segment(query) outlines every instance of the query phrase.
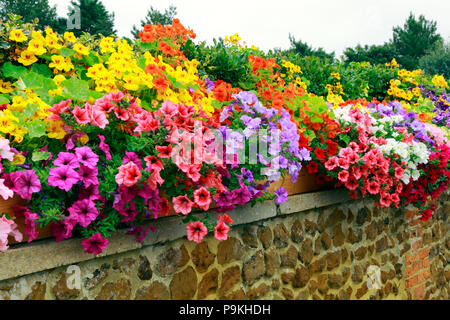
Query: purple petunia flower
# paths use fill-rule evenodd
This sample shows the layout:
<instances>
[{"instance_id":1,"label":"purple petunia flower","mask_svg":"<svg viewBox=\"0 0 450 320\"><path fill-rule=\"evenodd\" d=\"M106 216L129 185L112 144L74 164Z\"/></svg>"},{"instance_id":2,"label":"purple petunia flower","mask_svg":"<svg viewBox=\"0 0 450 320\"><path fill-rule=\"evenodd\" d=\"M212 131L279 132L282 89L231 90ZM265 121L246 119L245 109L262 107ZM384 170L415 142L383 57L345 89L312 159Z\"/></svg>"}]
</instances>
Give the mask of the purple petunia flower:
<instances>
[{"instance_id":1,"label":"purple petunia flower","mask_svg":"<svg viewBox=\"0 0 450 320\"><path fill-rule=\"evenodd\" d=\"M84 183L85 188L89 188L92 185L97 185L99 184L98 177L98 168L96 167L90 167L82 165L78 171L79 176L80 180Z\"/></svg>"},{"instance_id":2,"label":"purple petunia flower","mask_svg":"<svg viewBox=\"0 0 450 320\"><path fill-rule=\"evenodd\" d=\"M98 137L100 140L99 148L105 153L107 161L112 159L112 157L110 153L110 149L109 145L105 143L105 137L102 135L98 135Z\"/></svg>"},{"instance_id":3,"label":"purple petunia flower","mask_svg":"<svg viewBox=\"0 0 450 320\"><path fill-rule=\"evenodd\" d=\"M247 187L248 186L243 185L241 188L233 190L232 193L232 201L234 204L243 205L244 205L251 200L252 195L251 194Z\"/></svg>"},{"instance_id":4,"label":"purple petunia flower","mask_svg":"<svg viewBox=\"0 0 450 320\"><path fill-rule=\"evenodd\" d=\"M275 199L275 203L277 204L281 204L286 202L287 200L288 192L282 187L281 187L275 191L275 195L278 197Z\"/></svg>"},{"instance_id":5,"label":"purple petunia flower","mask_svg":"<svg viewBox=\"0 0 450 320\"><path fill-rule=\"evenodd\" d=\"M14 173L11 177L13 186L12 190L24 199L31 200L32 194L41 191L41 184L39 179L34 170L27 170L25 171L19 171Z\"/></svg>"}]
</instances>

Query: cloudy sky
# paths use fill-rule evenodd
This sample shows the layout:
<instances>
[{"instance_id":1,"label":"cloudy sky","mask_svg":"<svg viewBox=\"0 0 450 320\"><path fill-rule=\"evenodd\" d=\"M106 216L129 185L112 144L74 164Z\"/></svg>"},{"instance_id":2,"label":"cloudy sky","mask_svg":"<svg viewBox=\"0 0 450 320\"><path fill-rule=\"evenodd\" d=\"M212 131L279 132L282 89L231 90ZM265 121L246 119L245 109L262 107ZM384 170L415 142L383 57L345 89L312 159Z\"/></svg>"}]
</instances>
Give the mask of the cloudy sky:
<instances>
[{"instance_id":1,"label":"cloudy sky","mask_svg":"<svg viewBox=\"0 0 450 320\"><path fill-rule=\"evenodd\" d=\"M115 14L115 25L119 36L130 36L130 29L142 19L150 6L163 11L172 4L178 8L178 17L184 25L190 27L196 32L198 40L205 40L209 42L214 38L222 37L238 33L248 45L253 44L264 50L277 47L285 49L289 47L289 33L315 47L322 47L327 51L335 51L339 56L346 47L362 44L381 44L392 38L392 26L403 25L410 12L416 15L424 14L427 19L437 21L438 31L445 39L450 40L450 1L446 0L299 0L134 0L102 0L106 8ZM50 0L51 5L57 5L59 16L67 16L67 10L70 0Z\"/></svg>"}]
</instances>

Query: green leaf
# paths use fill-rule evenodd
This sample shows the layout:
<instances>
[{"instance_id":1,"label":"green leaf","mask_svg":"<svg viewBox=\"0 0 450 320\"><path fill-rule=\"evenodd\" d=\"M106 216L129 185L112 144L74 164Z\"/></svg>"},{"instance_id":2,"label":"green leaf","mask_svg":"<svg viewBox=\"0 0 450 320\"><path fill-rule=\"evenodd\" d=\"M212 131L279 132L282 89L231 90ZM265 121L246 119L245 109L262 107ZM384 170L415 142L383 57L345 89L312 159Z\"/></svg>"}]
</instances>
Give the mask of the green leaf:
<instances>
[{"instance_id":1,"label":"green leaf","mask_svg":"<svg viewBox=\"0 0 450 320\"><path fill-rule=\"evenodd\" d=\"M10 43L3 41L0 42L0 47L1 49L5 49L6 50L10 48Z\"/></svg>"},{"instance_id":2,"label":"green leaf","mask_svg":"<svg viewBox=\"0 0 450 320\"><path fill-rule=\"evenodd\" d=\"M7 78L12 78L17 79L19 78L28 71L25 67L21 66L16 66L9 62L6 62L2 67L3 76Z\"/></svg>"},{"instance_id":3,"label":"green leaf","mask_svg":"<svg viewBox=\"0 0 450 320\"><path fill-rule=\"evenodd\" d=\"M75 52L77 51L64 47L60 49L60 54L64 57L68 57L77 53Z\"/></svg>"},{"instance_id":4,"label":"green leaf","mask_svg":"<svg viewBox=\"0 0 450 320\"><path fill-rule=\"evenodd\" d=\"M90 96L89 86L87 81L75 79L76 78L71 78L61 82L61 86L63 89L63 95L74 100L83 101L88 100Z\"/></svg>"},{"instance_id":5,"label":"green leaf","mask_svg":"<svg viewBox=\"0 0 450 320\"><path fill-rule=\"evenodd\" d=\"M39 105L37 104L28 104L24 110L22 111L21 115L24 117L31 118L39 108Z\"/></svg>"},{"instance_id":6,"label":"green leaf","mask_svg":"<svg viewBox=\"0 0 450 320\"><path fill-rule=\"evenodd\" d=\"M32 154L32 160L33 162L36 161L48 160L50 157L50 153L47 151L34 151Z\"/></svg>"},{"instance_id":7,"label":"green leaf","mask_svg":"<svg viewBox=\"0 0 450 320\"><path fill-rule=\"evenodd\" d=\"M33 120L33 121L25 123L25 126L28 131L29 137L32 138L37 138L45 135L46 133L46 127L44 122L40 120Z\"/></svg>"},{"instance_id":8,"label":"green leaf","mask_svg":"<svg viewBox=\"0 0 450 320\"><path fill-rule=\"evenodd\" d=\"M53 73L52 71L47 65L43 64L33 64L31 70L32 71L42 75L48 78L52 78L53 77Z\"/></svg>"},{"instance_id":9,"label":"green leaf","mask_svg":"<svg viewBox=\"0 0 450 320\"><path fill-rule=\"evenodd\" d=\"M90 66L94 66L92 65L99 63L99 59L96 55L91 52L89 55L83 57L83 62L88 65Z\"/></svg>"},{"instance_id":10,"label":"green leaf","mask_svg":"<svg viewBox=\"0 0 450 320\"><path fill-rule=\"evenodd\" d=\"M3 95L0 95L0 105L9 103L10 101L8 98Z\"/></svg>"}]
</instances>

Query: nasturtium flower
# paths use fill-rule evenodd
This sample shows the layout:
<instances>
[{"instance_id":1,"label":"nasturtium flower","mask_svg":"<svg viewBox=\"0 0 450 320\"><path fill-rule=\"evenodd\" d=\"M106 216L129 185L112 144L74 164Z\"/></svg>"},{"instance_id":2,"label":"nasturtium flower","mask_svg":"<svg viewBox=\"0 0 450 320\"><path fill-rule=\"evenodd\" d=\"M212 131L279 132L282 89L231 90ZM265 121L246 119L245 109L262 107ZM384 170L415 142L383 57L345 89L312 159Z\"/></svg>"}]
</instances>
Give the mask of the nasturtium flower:
<instances>
[{"instance_id":1,"label":"nasturtium flower","mask_svg":"<svg viewBox=\"0 0 450 320\"><path fill-rule=\"evenodd\" d=\"M0 93L6 94L12 92L14 90L11 85L11 82L5 81L4 82L1 78L0 80Z\"/></svg>"},{"instance_id":2,"label":"nasturtium flower","mask_svg":"<svg viewBox=\"0 0 450 320\"><path fill-rule=\"evenodd\" d=\"M33 39L29 42L27 50L32 53L38 56L45 54L47 51L44 45L46 43L41 40L35 39Z\"/></svg>"},{"instance_id":3,"label":"nasturtium flower","mask_svg":"<svg viewBox=\"0 0 450 320\"><path fill-rule=\"evenodd\" d=\"M28 39L26 35L25 35L21 29L14 29L10 31L9 41L10 40L21 43L22 42L26 41Z\"/></svg>"},{"instance_id":4,"label":"nasturtium flower","mask_svg":"<svg viewBox=\"0 0 450 320\"><path fill-rule=\"evenodd\" d=\"M75 43L77 40L77 39L73 32L67 32L67 30L64 34L64 39L69 42Z\"/></svg>"},{"instance_id":5,"label":"nasturtium flower","mask_svg":"<svg viewBox=\"0 0 450 320\"><path fill-rule=\"evenodd\" d=\"M90 51L89 48L79 43L76 43L73 47L74 50L78 53L82 55L88 55Z\"/></svg>"},{"instance_id":6,"label":"nasturtium flower","mask_svg":"<svg viewBox=\"0 0 450 320\"><path fill-rule=\"evenodd\" d=\"M24 66L28 66L38 61L37 57L35 55L32 51L28 50L23 50L25 51L22 51L20 56L18 60L18 62L24 65Z\"/></svg>"}]
</instances>

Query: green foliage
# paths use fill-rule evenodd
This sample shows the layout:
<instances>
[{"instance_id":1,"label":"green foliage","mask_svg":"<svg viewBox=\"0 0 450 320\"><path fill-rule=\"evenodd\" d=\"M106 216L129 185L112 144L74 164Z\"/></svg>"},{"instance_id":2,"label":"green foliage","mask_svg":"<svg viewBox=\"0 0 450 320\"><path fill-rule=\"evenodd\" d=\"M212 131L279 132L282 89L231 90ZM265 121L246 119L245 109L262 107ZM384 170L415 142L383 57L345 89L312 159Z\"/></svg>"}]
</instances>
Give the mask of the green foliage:
<instances>
[{"instance_id":1,"label":"green foliage","mask_svg":"<svg viewBox=\"0 0 450 320\"><path fill-rule=\"evenodd\" d=\"M296 40L295 37L290 34L289 37L291 48L288 50L294 53L299 54L301 57L312 56L318 57L324 59L334 60L334 56L335 56L334 52L330 53L328 53L322 48L314 49L305 42L303 42L300 40Z\"/></svg>"},{"instance_id":2,"label":"green foliage","mask_svg":"<svg viewBox=\"0 0 450 320\"><path fill-rule=\"evenodd\" d=\"M439 42L437 46L427 54L421 58L419 62L419 66L425 71L430 74L434 74L443 75L446 79L450 79L450 42L444 43Z\"/></svg>"},{"instance_id":3,"label":"green foliage","mask_svg":"<svg viewBox=\"0 0 450 320\"><path fill-rule=\"evenodd\" d=\"M33 22L37 17L38 21L38 27L43 29L48 26L59 32L63 31L66 22L64 18L58 18L56 10L56 6L50 7L48 0L0 0L0 19L5 21L8 20L8 14L16 14L22 16L23 22Z\"/></svg>"},{"instance_id":4,"label":"green foliage","mask_svg":"<svg viewBox=\"0 0 450 320\"><path fill-rule=\"evenodd\" d=\"M432 49L435 44L439 41L442 41L442 37L437 33L437 23L434 21L429 21L422 15L417 19L411 12L403 27L398 26L393 28L393 38L392 42L398 54L398 61L405 69L413 70L417 65L417 60L424 56L428 50Z\"/></svg>"},{"instance_id":5,"label":"green foliage","mask_svg":"<svg viewBox=\"0 0 450 320\"><path fill-rule=\"evenodd\" d=\"M92 35L101 34L105 36L113 35L117 32L114 28L114 13L109 13L106 9L103 3L99 0L72 0L71 3L72 7L69 12L69 17L73 16L76 12L74 7L78 7L80 10L80 16L81 22L80 29L75 29L71 30L77 37L83 34L83 32L87 33Z\"/></svg>"},{"instance_id":6,"label":"green foliage","mask_svg":"<svg viewBox=\"0 0 450 320\"><path fill-rule=\"evenodd\" d=\"M229 83L234 87L238 86L245 90L249 90L253 89L254 81L252 81L251 70L248 59L249 55L253 53L251 49L239 49L233 46L229 46L225 45L222 39L218 40L214 39L214 44L208 47L205 42L200 42L199 44L195 44L189 39L182 49L189 60L196 59L202 63L198 66L200 77L207 76L214 81L219 79Z\"/></svg>"},{"instance_id":7,"label":"green foliage","mask_svg":"<svg viewBox=\"0 0 450 320\"><path fill-rule=\"evenodd\" d=\"M375 45L367 46L369 45L362 46L358 44L355 48L347 48L344 52L344 59L346 63L353 62L369 62L372 64L384 64L391 61L396 55L394 46L390 43L386 43L382 45Z\"/></svg>"},{"instance_id":8,"label":"green foliage","mask_svg":"<svg viewBox=\"0 0 450 320\"><path fill-rule=\"evenodd\" d=\"M63 94L64 94L66 98L71 98L76 101L78 100L83 101L88 100L90 96L89 86L87 81L81 80L79 80L75 78L71 78L61 82L61 86L63 89Z\"/></svg>"},{"instance_id":9,"label":"green foliage","mask_svg":"<svg viewBox=\"0 0 450 320\"><path fill-rule=\"evenodd\" d=\"M136 27L134 24L131 32L134 38L137 39L139 38L139 34L143 29L146 24L153 25L157 25L159 22L163 26L172 24L173 20L177 14L177 8L170 4L169 8L162 12L156 9L151 6L147 13L145 17L140 23L140 27Z\"/></svg>"}]
</instances>

